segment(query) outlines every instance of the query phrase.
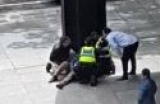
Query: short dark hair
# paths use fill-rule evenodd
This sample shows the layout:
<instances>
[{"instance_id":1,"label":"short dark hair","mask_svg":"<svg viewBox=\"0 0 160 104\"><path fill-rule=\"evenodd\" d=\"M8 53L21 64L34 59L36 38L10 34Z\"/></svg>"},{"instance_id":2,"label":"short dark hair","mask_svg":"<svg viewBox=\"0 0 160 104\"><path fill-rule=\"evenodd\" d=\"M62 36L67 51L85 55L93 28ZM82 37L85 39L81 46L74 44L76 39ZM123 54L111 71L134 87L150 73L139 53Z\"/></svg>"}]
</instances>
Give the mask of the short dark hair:
<instances>
[{"instance_id":1,"label":"short dark hair","mask_svg":"<svg viewBox=\"0 0 160 104\"><path fill-rule=\"evenodd\" d=\"M111 32L112 30L111 29L107 27L108 28L104 28L103 31L107 34Z\"/></svg>"},{"instance_id":2,"label":"short dark hair","mask_svg":"<svg viewBox=\"0 0 160 104\"><path fill-rule=\"evenodd\" d=\"M146 78L150 78L150 70L148 68L144 68L142 71L142 75L148 77Z\"/></svg>"}]
</instances>

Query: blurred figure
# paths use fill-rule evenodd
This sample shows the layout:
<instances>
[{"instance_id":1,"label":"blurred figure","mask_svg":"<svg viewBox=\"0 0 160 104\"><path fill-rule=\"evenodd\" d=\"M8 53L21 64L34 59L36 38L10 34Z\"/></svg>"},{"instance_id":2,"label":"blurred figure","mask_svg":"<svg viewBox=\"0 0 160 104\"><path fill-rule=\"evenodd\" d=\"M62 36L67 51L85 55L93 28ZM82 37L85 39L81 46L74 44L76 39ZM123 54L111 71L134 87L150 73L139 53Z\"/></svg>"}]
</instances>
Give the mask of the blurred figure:
<instances>
[{"instance_id":1,"label":"blurred figure","mask_svg":"<svg viewBox=\"0 0 160 104\"><path fill-rule=\"evenodd\" d=\"M100 37L97 42L96 45L97 59L97 64L99 75L100 76L106 75L115 74L115 67L111 57L109 44L108 44L107 40L104 39L106 38Z\"/></svg>"},{"instance_id":2,"label":"blurred figure","mask_svg":"<svg viewBox=\"0 0 160 104\"><path fill-rule=\"evenodd\" d=\"M60 39L59 43L54 46L52 51L50 55L50 62L47 63L46 67L46 71L51 74L52 77L49 82L60 81L59 84L56 85L57 88L61 89L70 82L74 74L73 70L71 70L70 63L75 56L76 58L76 53L70 48L72 47L71 44L72 44L70 38L66 36L62 36Z\"/></svg>"},{"instance_id":3,"label":"blurred figure","mask_svg":"<svg viewBox=\"0 0 160 104\"><path fill-rule=\"evenodd\" d=\"M101 36L102 35L100 35L95 31L91 32L91 35L89 37L91 38L90 42L91 40L91 44L95 46L98 40Z\"/></svg>"},{"instance_id":4,"label":"blurred figure","mask_svg":"<svg viewBox=\"0 0 160 104\"><path fill-rule=\"evenodd\" d=\"M52 70L54 65L59 66L63 61L67 61L69 57L69 53L72 46L71 43L72 45L70 38L66 36L62 36L60 39L60 41L54 45L52 50L50 54L50 60L47 64L46 68L46 72L50 73L51 71L55 71L53 70Z\"/></svg>"},{"instance_id":5,"label":"blurred figure","mask_svg":"<svg viewBox=\"0 0 160 104\"><path fill-rule=\"evenodd\" d=\"M142 70L142 79L139 86L139 93L138 104L156 104L155 98L156 90L157 92L157 87L155 81L151 78L150 74L150 70L146 68Z\"/></svg>"},{"instance_id":6,"label":"blurred figure","mask_svg":"<svg viewBox=\"0 0 160 104\"><path fill-rule=\"evenodd\" d=\"M117 80L128 80L128 61L131 60L132 69L131 70L129 74L131 75L135 75L136 73L136 54L139 43L138 38L132 35L131 35L121 32L117 31L113 31L109 28L106 28L102 31L104 36L109 43L109 44L113 50L115 50L121 57L122 64L123 68L123 76L119 79Z\"/></svg>"},{"instance_id":7,"label":"blurred figure","mask_svg":"<svg viewBox=\"0 0 160 104\"><path fill-rule=\"evenodd\" d=\"M59 81L59 82L56 86L57 88L62 89L63 89L64 86L68 84L72 81L76 74L74 70L75 70L74 68L78 67L77 62L76 64L77 60L78 62L77 55L73 50L70 50L70 53L68 61L63 61L57 69L52 73L50 74L53 76L49 82Z\"/></svg>"},{"instance_id":8,"label":"blurred figure","mask_svg":"<svg viewBox=\"0 0 160 104\"><path fill-rule=\"evenodd\" d=\"M79 83L85 84L90 82L91 86L96 86L97 84L97 74L96 61L96 57L94 43L92 40L92 38L88 37L90 38L86 38L84 46L83 45L80 51L79 60L80 66L81 82Z\"/></svg>"}]
</instances>

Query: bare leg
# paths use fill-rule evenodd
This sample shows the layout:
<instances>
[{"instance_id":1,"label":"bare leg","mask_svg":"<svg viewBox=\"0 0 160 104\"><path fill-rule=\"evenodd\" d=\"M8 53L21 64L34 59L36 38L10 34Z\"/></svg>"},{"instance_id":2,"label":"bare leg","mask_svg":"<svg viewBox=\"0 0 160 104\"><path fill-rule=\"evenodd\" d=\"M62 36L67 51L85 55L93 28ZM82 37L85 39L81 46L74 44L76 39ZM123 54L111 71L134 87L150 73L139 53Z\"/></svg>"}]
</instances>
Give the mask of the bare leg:
<instances>
[{"instance_id":1,"label":"bare leg","mask_svg":"<svg viewBox=\"0 0 160 104\"><path fill-rule=\"evenodd\" d=\"M65 62L62 62L59 66L57 70L55 70L55 73L54 71L53 76L57 76L62 72L67 69L67 68L69 64L67 61L63 61Z\"/></svg>"},{"instance_id":2,"label":"bare leg","mask_svg":"<svg viewBox=\"0 0 160 104\"><path fill-rule=\"evenodd\" d=\"M70 71L65 77L62 81L58 82L60 83L56 85L57 88L62 89L65 85L70 84L68 83L72 80L74 73L75 75L74 71L71 71L70 69Z\"/></svg>"},{"instance_id":3,"label":"bare leg","mask_svg":"<svg viewBox=\"0 0 160 104\"><path fill-rule=\"evenodd\" d=\"M57 78L59 74L61 74L64 70L68 70L69 66L69 62L65 61L61 63L57 70L54 71L54 73L52 73L52 77L53 76L49 82L53 82L59 79Z\"/></svg>"}]
</instances>

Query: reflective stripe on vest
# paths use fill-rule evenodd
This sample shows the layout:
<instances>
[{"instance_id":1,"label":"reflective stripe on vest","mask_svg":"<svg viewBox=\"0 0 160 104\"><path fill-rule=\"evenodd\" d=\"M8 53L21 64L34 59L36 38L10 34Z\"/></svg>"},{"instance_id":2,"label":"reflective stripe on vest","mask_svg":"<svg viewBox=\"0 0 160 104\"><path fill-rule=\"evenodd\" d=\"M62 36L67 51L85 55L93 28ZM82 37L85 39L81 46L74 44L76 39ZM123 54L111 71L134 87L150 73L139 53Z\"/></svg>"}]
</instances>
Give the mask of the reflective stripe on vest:
<instances>
[{"instance_id":1,"label":"reflective stripe on vest","mask_svg":"<svg viewBox=\"0 0 160 104\"><path fill-rule=\"evenodd\" d=\"M97 49L101 47L99 47L100 41L99 41L97 42L96 43L96 47Z\"/></svg>"},{"instance_id":2,"label":"reflective stripe on vest","mask_svg":"<svg viewBox=\"0 0 160 104\"><path fill-rule=\"evenodd\" d=\"M93 47L82 47L79 60L80 62L89 63L95 63L96 62L95 53L95 48Z\"/></svg>"},{"instance_id":3,"label":"reflective stripe on vest","mask_svg":"<svg viewBox=\"0 0 160 104\"><path fill-rule=\"evenodd\" d=\"M101 53L103 51L105 54L100 55L99 57L102 58L107 58L111 57L110 49L109 45L108 47L105 47L101 48ZM106 51L110 52L107 54L105 51Z\"/></svg>"},{"instance_id":4,"label":"reflective stripe on vest","mask_svg":"<svg viewBox=\"0 0 160 104\"><path fill-rule=\"evenodd\" d=\"M101 47L99 46L102 40L101 41L102 37L100 37L96 43L96 46L94 47L99 48Z\"/></svg>"}]
</instances>

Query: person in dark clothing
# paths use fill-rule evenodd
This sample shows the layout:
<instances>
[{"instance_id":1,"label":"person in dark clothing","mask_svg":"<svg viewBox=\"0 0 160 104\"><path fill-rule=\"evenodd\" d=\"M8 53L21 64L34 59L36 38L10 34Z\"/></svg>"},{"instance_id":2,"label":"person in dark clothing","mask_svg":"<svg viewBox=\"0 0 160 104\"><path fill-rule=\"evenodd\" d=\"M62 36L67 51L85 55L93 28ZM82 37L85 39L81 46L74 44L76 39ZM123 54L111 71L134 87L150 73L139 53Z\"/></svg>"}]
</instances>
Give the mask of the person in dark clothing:
<instances>
[{"instance_id":1,"label":"person in dark clothing","mask_svg":"<svg viewBox=\"0 0 160 104\"><path fill-rule=\"evenodd\" d=\"M96 61L96 57L94 44L92 40L92 38L86 38L85 43L85 44L86 45L82 46L79 57L80 68L79 72L80 72L81 79L80 83L82 84L86 84L90 82L91 87L92 86L96 86L97 84L97 74Z\"/></svg>"},{"instance_id":2,"label":"person in dark clothing","mask_svg":"<svg viewBox=\"0 0 160 104\"><path fill-rule=\"evenodd\" d=\"M77 54L72 50L70 50L69 59L67 61L63 61L57 69L52 73L51 72L52 77L50 81L50 82L59 81L59 82L56 86L57 88L62 89L63 89L63 87L70 83L73 79L74 77L75 79L76 72L73 70L75 70L74 68L78 67L76 62L78 61Z\"/></svg>"},{"instance_id":3,"label":"person in dark clothing","mask_svg":"<svg viewBox=\"0 0 160 104\"><path fill-rule=\"evenodd\" d=\"M106 38L100 37L96 44L97 59L97 65L99 73L99 76L114 74L115 72L115 67L111 57L109 44L108 43L105 39Z\"/></svg>"},{"instance_id":4,"label":"person in dark clothing","mask_svg":"<svg viewBox=\"0 0 160 104\"><path fill-rule=\"evenodd\" d=\"M147 68L146 68L142 70L142 79L139 86L139 91L138 104L156 104L155 97L156 92L157 90L157 86L155 82L151 77L150 74L150 70Z\"/></svg>"},{"instance_id":5,"label":"person in dark clothing","mask_svg":"<svg viewBox=\"0 0 160 104\"><path fill-rule=\"evenodd\" d=\"M70 38L66 36L63 36L61 37L59 42L55 44L50 54L50 58L48 59L50 59L46 66L46 72L50 73L51 70L53 66L53 63L59 66L63 61L67 61L69 56L69 52L72 46L71 43L72 45Z\"/></svg>"},{"instance_id":6,"label":"person in dark clothing","mask_svg":"<svg viewBox=\"0 0 160 104\"><path fill-rule=\"evenodd\" d=\"M112 31L111 29L107 28L106 27L103 31L104 35L105 35L106 39L109 43L109 44L113 50L114 50L118 53L121 58L123 69L123 76L119 79L117 80L128 80L128 65L128 61L131 60L132 69L130 73L129 74L131 75L135 75L136 73L136 54L139 43L138 39L135 36L127 34L122 32L116 31Z\"/></svg>"},{"instance_id":7,"label":"person in dark clothing","mask_svg":"<svg viewBox=\"0 0 160 104\"><path fill-rule=\"evenodd\" d=\"M54 46L51 52L50 57L50 61L47 63L46 68L46 72L50 73L52 77L49 81L50 83L58 80L59 81L61 82L58 84L57 83L57 87L61 88L69 82L72 77L73 73L74 72L70 70L70 60L69 62L71 54L70 55L71 45L72 44L70 38L66 36L62 36L60 39L60 41L56 44Z\"/></svg>"}]
</instances>

